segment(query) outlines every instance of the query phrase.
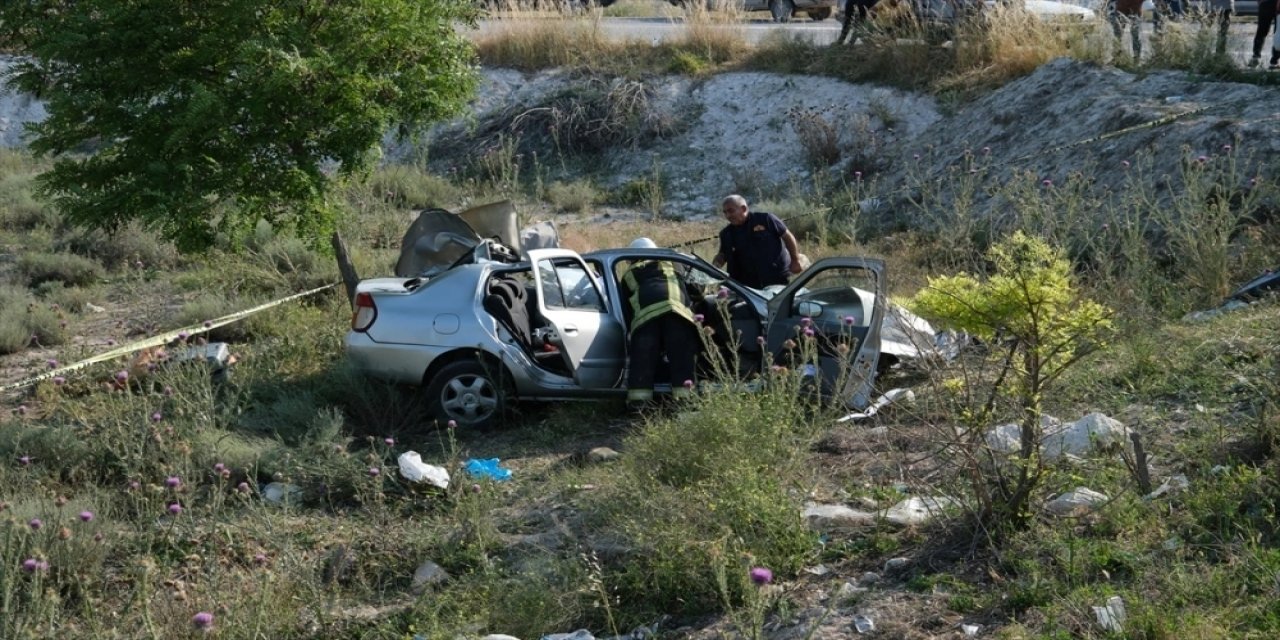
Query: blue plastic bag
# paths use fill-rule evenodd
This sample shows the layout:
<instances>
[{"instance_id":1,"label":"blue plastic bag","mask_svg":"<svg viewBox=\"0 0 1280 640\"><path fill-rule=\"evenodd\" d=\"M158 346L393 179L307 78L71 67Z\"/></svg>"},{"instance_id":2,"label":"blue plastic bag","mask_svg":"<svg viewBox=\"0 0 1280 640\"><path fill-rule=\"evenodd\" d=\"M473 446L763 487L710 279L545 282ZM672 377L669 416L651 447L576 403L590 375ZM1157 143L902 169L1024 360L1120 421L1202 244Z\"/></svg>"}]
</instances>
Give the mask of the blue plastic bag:
<instances>
[{"instance_id":1,"label":"blue plastic bag","mask_svg":"<svg viewBox=\"0 0 1280 640\"><path fill-rule=\"evenodd\" d=\"M503 468L499 466L499 459L495 458L489 459L470 459L465 463L464 468L467 473L474 477L482 477L491 479L495 481L506 481L511 478L512 472L508 469Z\"/></svg>"}]
</instances>

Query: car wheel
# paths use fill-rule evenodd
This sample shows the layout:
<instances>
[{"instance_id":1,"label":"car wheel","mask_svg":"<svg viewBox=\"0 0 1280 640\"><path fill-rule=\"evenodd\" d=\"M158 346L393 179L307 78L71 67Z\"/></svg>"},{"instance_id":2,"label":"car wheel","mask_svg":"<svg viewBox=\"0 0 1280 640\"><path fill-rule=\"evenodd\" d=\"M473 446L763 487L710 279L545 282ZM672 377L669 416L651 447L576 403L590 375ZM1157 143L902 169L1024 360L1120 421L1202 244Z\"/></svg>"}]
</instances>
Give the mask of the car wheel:
<instances>
[{"instance_id":1,"label":"car wheel","mask_svg":"<svg viewBox=\"0 0 1280 640\"><path fill-rule=\"evenodd\" d=\"M774 22L783 23L789 22L795 11L795 5L793 0L770 0L769 7Z\"/></svg>"},{"instance_id":2,"label":"car wheel","mask_svg":"<svg viewBox=\"0 0 1280 640\"><path fill-rule=\"evenodd\" d=\"M480 361L464 360L447 365L434 375L426 390L429 412L442 426L453 420L459 428L486 429L495 425L505 408L505 393L501 368L497 365L487 366Z\"/></svg>"},{"instance_id":3,"label":"car wheel","mask_svg":"<svg viewBox=\"0 0 1280 640\"><path fill-rule=\"evenodd\" d=\"M816 21L822 21L831 17L833 13L833 9L830 7L824 7L826 8L810 9L807 13L811 20Z\"/></svg>"}]
</instances>

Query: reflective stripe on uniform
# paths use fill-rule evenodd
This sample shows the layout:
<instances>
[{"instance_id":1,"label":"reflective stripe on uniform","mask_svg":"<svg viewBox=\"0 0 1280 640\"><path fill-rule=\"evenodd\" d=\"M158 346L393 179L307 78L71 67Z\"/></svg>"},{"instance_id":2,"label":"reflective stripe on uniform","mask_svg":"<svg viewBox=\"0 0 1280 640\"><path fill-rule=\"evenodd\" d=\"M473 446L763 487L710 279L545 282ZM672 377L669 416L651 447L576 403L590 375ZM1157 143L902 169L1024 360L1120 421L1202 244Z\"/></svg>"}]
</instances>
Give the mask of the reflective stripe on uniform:
<instances>
[{"instance_id":1,"label":"reflective stripe on uniform","mask_svg":"<svg viewBox=\"0 0 1280 640\"><path fill-rule=\"evenodd\" d=\"M630 291L629 302L634 313L630 329L631 333L649 321L669 312L673 312L694 323L692 312L684 302L684 292L669 262L644 261L635 264L622 276L623 286ZM649 268L656 264L660 270L666 285L666 291L664 296L645 305L641 299L642 289L634 274L637 270Z\"/></svg>"}]
</instances>

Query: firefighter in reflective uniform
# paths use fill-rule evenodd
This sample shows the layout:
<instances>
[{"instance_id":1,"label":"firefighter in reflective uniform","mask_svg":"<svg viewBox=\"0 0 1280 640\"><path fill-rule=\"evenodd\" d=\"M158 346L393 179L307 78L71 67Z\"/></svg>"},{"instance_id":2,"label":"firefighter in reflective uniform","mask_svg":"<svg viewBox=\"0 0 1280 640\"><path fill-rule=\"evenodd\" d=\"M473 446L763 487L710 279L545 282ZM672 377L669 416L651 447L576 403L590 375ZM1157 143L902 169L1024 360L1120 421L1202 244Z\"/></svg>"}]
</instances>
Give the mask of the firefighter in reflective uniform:
<instances>
[{"instance_id":1,"label":"firefighter in reflective uniform","mask_svg":"<svg viewBox=\"0 0 1280 640\"><path fill-rule=\"evenodd\" d=\"M689 397L691 390L699 344L699 335L687 295L670 262L651 260L634 262L621 279L621 287L629 322L629 344L630 366L628 378L628 404L644 404L653 399L656 371L661 357L665 354L668 361L672 394L676 398ZM655 248L655 244L646 237L631 242L631 248Z\"/></svg>"}]
</instances>

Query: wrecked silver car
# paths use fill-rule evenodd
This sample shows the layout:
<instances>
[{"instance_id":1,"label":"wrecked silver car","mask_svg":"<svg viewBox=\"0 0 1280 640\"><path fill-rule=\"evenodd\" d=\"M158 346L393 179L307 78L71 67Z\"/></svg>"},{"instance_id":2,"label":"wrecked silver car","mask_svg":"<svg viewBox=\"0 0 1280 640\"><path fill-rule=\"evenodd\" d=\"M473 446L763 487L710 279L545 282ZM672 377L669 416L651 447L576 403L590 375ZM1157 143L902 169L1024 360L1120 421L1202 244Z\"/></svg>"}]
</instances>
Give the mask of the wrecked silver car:
<instances>
[{"instance_id":1,"label":"wrecked silver car","mask_svg":"<svg viewBox=\"0 0 1280 640\"><path fill-rule=\"evenodd\" d=\"M884 265L878 260L851 257L823 258L778 291L765 293L741 285L699 257L669 249L609 249L582 254L555 247L545 234L526 234L517 245L506 240L517 238L511 205L502 203L456 215L442 210L424 211L405 237L396 277L364 280L357 286L351 327L345 342L350 361L373 377L423 387L430 412L439 423L453 421L460 427L487 427L500 421L512 401L624 397L628 356L620 278L631 263L642 260L670 261L707 327L706 349L718 349L725 362L736 363L738 375L748 379L772 362L783 362L800 337L813 335L817 355L803 370L823 383L823 390L854 408L868 405L880 355L880 329L884 314Z\"/></svg>"}]
</instances>

